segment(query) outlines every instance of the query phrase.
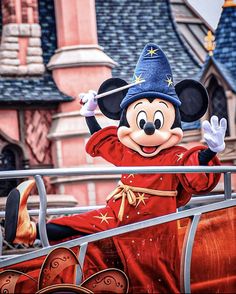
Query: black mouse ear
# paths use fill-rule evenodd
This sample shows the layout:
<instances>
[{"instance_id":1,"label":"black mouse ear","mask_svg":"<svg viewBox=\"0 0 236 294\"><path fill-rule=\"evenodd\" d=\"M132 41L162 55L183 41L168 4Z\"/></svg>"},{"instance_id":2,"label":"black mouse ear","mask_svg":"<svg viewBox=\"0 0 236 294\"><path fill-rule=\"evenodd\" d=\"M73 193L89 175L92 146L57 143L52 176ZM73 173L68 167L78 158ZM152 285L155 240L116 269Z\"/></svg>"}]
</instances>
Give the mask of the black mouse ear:
<instances>
[{"instance_id":1,"label":"black mouse ear","mask_svg":"<svg viewBox=\"0 0 236 294\"><path fill-rule=\"evenodd\" d=\"M98 104L101 111L105 116L114 120L118 120L120 119L121 111L120 104L123 99L126 95L128 89L126 89L117 92L98 99ZM102 83L98 91L98 95L127 85L129 84L125 81L119 78L110 78Z\"/></svg>"},{"instance_id":2,"label":"black mouse ear","mask_svg":"<svg viewBox=\"0 0 236 294\"><path fill-rule=\"evenodd\" d=\"M208 105L208 94L206 89L202 84L195 80L189 79L187 79L182 81L175 85L175 89L178 96L181 102L180 110L181 120L181 121L186 122L192 122L197 120L201 118L205 113L207 109Z\"/></svg>"}]
</instances>

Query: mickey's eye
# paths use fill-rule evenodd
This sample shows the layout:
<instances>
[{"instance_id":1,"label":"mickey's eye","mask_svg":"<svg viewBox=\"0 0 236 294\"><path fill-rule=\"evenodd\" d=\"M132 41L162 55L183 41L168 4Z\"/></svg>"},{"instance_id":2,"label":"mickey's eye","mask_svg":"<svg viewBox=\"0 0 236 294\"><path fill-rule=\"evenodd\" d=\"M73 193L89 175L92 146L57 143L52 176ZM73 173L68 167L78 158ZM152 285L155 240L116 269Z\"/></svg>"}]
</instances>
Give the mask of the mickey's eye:
<instances>
[{"instance_id":1,"label":"mickey's eye","mask_svg":"<svg viewBox=\"0 0 236 294\"><path fill-rule=\"evenodd\" d=\"M137 126L141 129L143 129L144 126L147 121L147 114L143 111L142 111L138 113L136 121L137 122Z\"/></svg>"},{"instance_id":2,"label":"mickey's eye","mask_svg":"<svg viewBox=\"0 0 236 294\"><path fill-rule=\"evenodd\" d=\"M154 124L156 129L159 129L163 126L164 122L164 117L161 111L156 111L154 115Z\"/></svg>"}]
</instances>

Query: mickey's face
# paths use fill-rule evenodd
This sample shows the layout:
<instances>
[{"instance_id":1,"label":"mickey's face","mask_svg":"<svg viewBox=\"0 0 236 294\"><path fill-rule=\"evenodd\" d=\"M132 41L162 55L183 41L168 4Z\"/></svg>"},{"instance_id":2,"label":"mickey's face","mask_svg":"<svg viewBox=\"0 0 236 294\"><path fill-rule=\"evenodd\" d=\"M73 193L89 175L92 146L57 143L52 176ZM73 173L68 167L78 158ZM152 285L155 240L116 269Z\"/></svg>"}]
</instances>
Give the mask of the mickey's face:
<instances>
[{"instance_id":1,"label":"mickey's face","mask_svg":"<svg viewBox=\"0 0 236 294\"><path fill-rule=\"evenodd\" d=\"M172 128L172 126L175 120L175 108L170 102L157 98L150 102L148 99L144 98L136 101L129 105L127 111L126 116L129 127L125 126L120 126L118 130L118 136L120 141L126 146L137 152L144 157L152 157L158 154L162 150L173 146L179 143L184 135L180 127Z\"/></svg>"}]
</instances>

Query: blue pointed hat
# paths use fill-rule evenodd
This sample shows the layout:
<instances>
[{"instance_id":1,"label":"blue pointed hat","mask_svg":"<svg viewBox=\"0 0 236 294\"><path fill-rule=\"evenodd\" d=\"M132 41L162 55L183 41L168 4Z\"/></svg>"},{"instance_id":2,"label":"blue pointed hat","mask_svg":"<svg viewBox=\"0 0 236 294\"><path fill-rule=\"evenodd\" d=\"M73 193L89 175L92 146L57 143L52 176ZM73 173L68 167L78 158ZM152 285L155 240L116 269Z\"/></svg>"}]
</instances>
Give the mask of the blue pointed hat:
<instances>
[{"instance_id":1,"label":"blue pointed hat","mask_svg":"<svg viewBox=\"0 0 236 294\"><path fill-rule=\"evenodd\" d=\"M148 43L144 48L141 54L135 69L134 76L134 81L146 80L144 82L136 85L130 88L119 106L123 109L133 102L141 98L161 98L170 102L176 106L180 106L181 103L177 95L175 90L171 68L166 56L162 50L156 44Z\"/></svg>"}]
</instances>

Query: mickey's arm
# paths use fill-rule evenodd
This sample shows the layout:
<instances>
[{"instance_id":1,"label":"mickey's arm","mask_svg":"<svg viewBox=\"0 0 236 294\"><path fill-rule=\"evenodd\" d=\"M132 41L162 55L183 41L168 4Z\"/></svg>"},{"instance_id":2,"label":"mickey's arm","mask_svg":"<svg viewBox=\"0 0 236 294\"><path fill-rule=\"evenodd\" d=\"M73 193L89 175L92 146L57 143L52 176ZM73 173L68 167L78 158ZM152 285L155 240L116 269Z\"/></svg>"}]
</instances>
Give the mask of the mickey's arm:
<instances>
[{"instance_id":1,"label":"mickey's arm","mask_svg":"<svg viewBox=\"0 0 236 294\"><path fill-rule=\"evenodd\" d=\"M220 120L220 124L217 116L212 116L210 122L211 120L211 124L209 121L204 121L203 124L204 138L209 148L200 152L198 157L200 165L207 165L210 160L219 152L223 151L225 147L225 144L224 139L227 126L227 122L224 118Z\"/></svg>"},{"instance_id":2,"label":"mickey's arm","mask_svg":"<svg viewBox=\"0 0 236 294\"><path fill-rule=\"evenodd\" d=\"M89 129L91 135L100 130L101 128L96 119L95 116L90 116L92 117L85 117L87 125Z\"/></svg>"},{"instance_id":3,"label":"mickey's arm","mask_svg":"<svg viewBox=\"0 0 236 294\"><path fill-rule=\"evenodd\" d=\"M207 165L212 166L216 165L220 165L220 162L216 155L216 153L223 151L225 147L224 139L227 125L226 119L221 119L220 122L216 116L213 116L209 122L204 122L203 125L204 137L208 147L206 150L204 146L197 146L192 148L185 152L182 158L179 162L180 165L187 166ZM198 194L207 193L211 191L216 185L220 179L220 173L203 173L194 173L178 174L178 177L185 191L191 194Z\"/></svg>"},{"instance_id":4,"label":"mickey's arm","mask_svg":"<svg viewBox=\"0 0 236 294\"><path fill-rule=\"evenodd\" d=\"M101 128L97 121L95 117L95 110L97 107L97 100L95 99L96 93L95 91L90 90L89 92L85 94L83 93L79 96L83 105L80 111L80 114L85 117L87 125L91 134L92 134L100 130Z\"/></svg>"},{"instance_id":5,"label":"mickey's arm","mask_svg":"<svg viewBox=\"0 0 236 294\"><path fill-rule=\"evenodd\" d=\"M212 151L210 150L212 149L207 148L207 149L200 151L198 155L199 163L202 166L208 165L208 164L214 157L217 153Z\"/></svg>"}]
</instances>

